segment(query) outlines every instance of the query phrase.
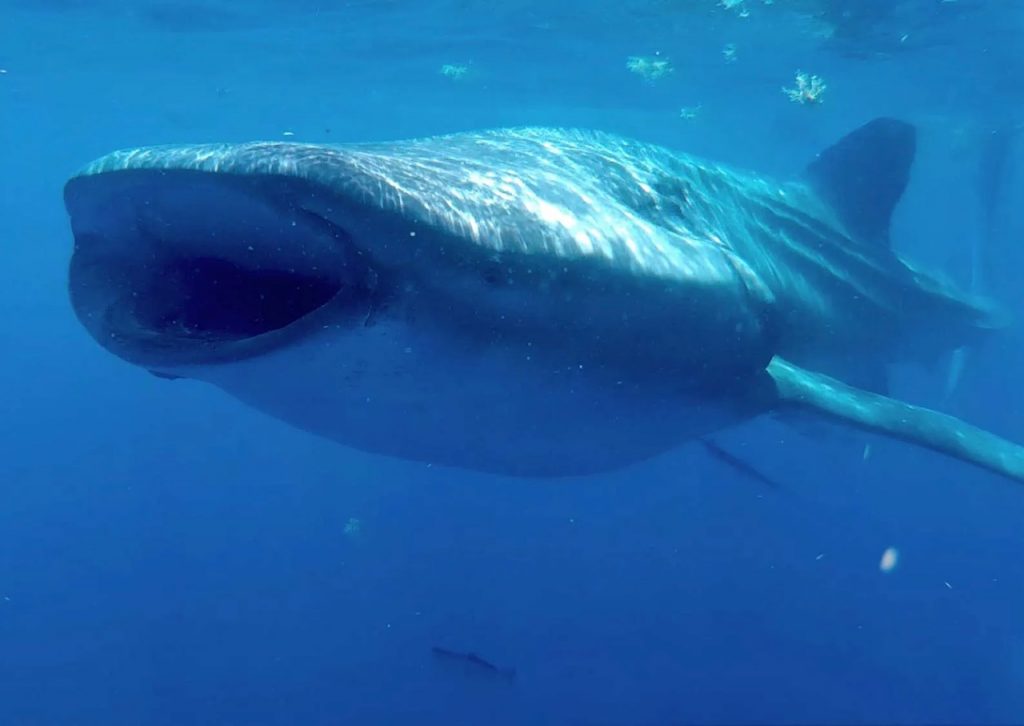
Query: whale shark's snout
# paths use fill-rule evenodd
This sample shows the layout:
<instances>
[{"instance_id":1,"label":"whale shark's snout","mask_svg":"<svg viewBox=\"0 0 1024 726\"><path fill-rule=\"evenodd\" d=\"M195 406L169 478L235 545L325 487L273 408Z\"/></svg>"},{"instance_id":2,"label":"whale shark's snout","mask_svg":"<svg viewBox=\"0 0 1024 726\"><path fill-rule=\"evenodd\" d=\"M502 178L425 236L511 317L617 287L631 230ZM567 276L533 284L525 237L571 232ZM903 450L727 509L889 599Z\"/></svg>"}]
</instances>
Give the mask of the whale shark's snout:
<instances>
[{"instance_id":1,"label":"whale shark's snout","mask_svg":"<svg viewBox=\"0 0 1024 726\"><path fill-rule=\"evenodd\" d=\"M316 325L329 308L332 325L348 316L354 321L369 304L377 284L376 274L363 261L344 230L298 205L294 183L283 177L259 179L184 170L134 170L75 177L65 191L75 243L70 269L69 289L74 309L82 323L103 346L132 363L153 367L240 358L280 345Z\"/></svg>"}]
</instances>

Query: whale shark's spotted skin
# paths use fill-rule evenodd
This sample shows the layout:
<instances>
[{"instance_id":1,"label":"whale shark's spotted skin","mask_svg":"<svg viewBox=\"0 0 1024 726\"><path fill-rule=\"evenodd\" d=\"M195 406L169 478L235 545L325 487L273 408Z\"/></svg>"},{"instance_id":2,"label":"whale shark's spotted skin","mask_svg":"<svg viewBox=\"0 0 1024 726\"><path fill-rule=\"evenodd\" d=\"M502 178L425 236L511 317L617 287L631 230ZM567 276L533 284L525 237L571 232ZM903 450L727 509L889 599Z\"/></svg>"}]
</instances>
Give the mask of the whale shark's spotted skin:
<instances>
[{"instance_id":1,"label":"whale shark's spotted skin","mask_svg":"<svg viewBox=\"0 0 1024 726\"><path fill-rule=\"evenodd\" d=\"M921 309L924 315L934 315L934 307L946 307L983 324L986 311L960 304L965 301L937 281L916 273L884 246L858 243L805 183L781 183L658 147L598 132L536 128L522 128L372 144L332 145L261 143L158 147L115 152L84 168L81 177L133 169L191 170L208 173L301 179L355 202L401 214L407 225L433 228L494 255L528 255L547 261L588 259L624 275L740 289L755 302L824 329L864 327L851 324L873 316L870 333L878 333L879 318ZM807 327L800 326L800 339L808 340Z\"/></svg>"},{"instance_id":2,"label":"whale shark's spotted skin","mask_svg":"<svg viewBox=\"0 0 1024 726\"><path fill-rule=\"evenodd\" d=\"M340 145L261 143L157 147L116 152L95 162L68 183L66 198L77 242L71 277L72 299L81 320L108 350L160 374L204 379L281 418L359 448L409 458L503 473L542 475L587 473L623 465L779 405L771 372L800 370L768 365L778 355L840 373L839 359L871 366L901 357L925 357L962 343L992 323L986 308L907 266L888 248L885 227L903 186L876 182L889 167L910 166L912 129L884 119L851 135L814 164L805 180L779 182L646 144L596 132L533 128L497 130L387 143Z\"/></svg>"}]
</instances>

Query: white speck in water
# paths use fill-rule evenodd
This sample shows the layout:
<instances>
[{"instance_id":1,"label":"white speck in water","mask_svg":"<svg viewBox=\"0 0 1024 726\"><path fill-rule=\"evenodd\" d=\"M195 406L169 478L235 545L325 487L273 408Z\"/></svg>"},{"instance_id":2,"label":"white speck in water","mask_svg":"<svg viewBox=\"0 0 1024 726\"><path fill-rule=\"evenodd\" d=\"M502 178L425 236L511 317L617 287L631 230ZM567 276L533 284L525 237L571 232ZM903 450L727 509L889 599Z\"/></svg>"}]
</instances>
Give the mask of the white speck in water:
<instances>
[{"instance_id":1,"label":"white speck in water","mask_svg":"<svg viewBox=\"0 0 1024 726\"><path fill-rule=\"evenodd\" d=\"M951 584L947 581L944 581L944 584L947 589L953 589Z\"/></svg>"},{"instance_id":2,"label":"white speck in water","mask_svg":"<svg viewBox=\"0 0 1024 726\"><path fill-rule=\"evenodd\" d=\"M825 556L825 554L823 553L819 553L815 558L816 561L818 561L822 560Z\"/></svg>"},{"instance_id":3,"label":"white speck in water","mask_svg":"<svg viewBox=\"0 0 1024 726\"><path fill-rule=\"evenodd\" d=\"M291 137L295 135L294 132L290 131L291 130L287 130L283 132L282 131L282 135L287 137Z\"/></svg>"},{"instance_id":4,"label":"white speck in water","mask_svg":"<svg viewBox=\"0 0 1024 726\"><path fill-rule=\"evenodd\" d=\"M888 547L883 553L879 565L879 569L884 573L888 573L895 569L899 560L899 553L897 549L893 547Z\"/></svg>"}]
</instances>

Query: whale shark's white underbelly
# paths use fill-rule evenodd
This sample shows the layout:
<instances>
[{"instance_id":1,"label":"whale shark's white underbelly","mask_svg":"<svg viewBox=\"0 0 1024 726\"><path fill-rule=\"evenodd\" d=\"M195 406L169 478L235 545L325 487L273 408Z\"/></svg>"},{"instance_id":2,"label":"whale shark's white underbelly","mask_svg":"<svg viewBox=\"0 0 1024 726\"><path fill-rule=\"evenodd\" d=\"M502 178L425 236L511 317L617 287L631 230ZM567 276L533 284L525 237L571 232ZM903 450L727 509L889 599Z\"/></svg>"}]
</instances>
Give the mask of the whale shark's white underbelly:
<instances>
[{"instance_id":1,"label":"whale shark's white underbelly","mask_svg":"<svg viewBox=\"0 0 1024 726\"><path fill-rule=\"evenodd\" d=\"M531 353L529 346L475 342L434 334L390 320L354 333L330 326L298 343L240 361L176 369L176 373L210 382L252 406L296 426L360 450L443 465L509 475L536 476L580 475L615 469L655 455L689 439L726 427L749 416L754 405L732 391L727 397L671 377L604 369L588 360L558 361Z\"/></svg>"}]
</instances>

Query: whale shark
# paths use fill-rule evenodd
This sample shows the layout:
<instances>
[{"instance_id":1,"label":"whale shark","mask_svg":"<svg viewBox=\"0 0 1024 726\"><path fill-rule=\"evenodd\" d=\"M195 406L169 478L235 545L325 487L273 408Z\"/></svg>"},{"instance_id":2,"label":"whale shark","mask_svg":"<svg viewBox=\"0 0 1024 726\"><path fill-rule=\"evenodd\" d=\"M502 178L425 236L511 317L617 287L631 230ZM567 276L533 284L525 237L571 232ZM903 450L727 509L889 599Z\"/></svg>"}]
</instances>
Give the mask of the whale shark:
<instances>
[{"instance_id":1,"label":"whale shark","mask_svg":"<svg viewBox=\"0 0 1024 726\"><path fill-rule=\"evenodd\" d=\"M858 128L819 154L797 178L779 180L604 132L533 127L489 130L388 142L325 145L284 142L158 146L116 151L89 164L66 183L64 196L74 240L69 273L69 296L80 323L105 350L160 377L201 380L284 422L366 452L482 472L525 477L579 476L618 469L766 413L799 411L917 444L1024 481L1024 448L953 417L886 396L885 365L901 361L930 362L1007 324L999 310L910 265L891 249L889 220L909 180L917 139L912 124L881 117Z\"/></svg>"}]
</instances>

